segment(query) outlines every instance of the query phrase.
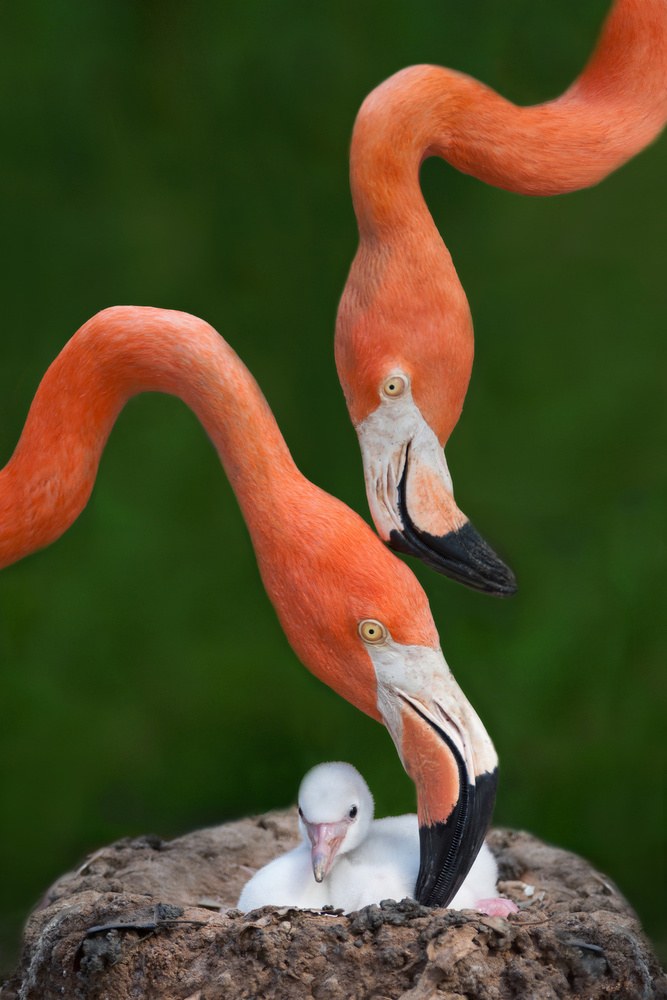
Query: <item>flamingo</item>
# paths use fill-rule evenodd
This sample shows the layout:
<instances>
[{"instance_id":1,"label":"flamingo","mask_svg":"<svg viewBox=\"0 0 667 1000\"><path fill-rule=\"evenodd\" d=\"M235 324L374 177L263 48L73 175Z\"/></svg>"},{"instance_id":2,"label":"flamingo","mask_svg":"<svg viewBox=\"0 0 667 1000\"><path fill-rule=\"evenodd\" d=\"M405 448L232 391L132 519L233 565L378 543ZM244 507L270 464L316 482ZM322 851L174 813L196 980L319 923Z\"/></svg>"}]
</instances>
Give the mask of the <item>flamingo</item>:
<instances>
[{"instance_id":1,"label":"flamingo","mask_svg":"<svg viewBox=\"0 0 667 1000\"><path fill-rule=\"evenodd\" d=\"M351 191L361 240L339 305L335 338L335 354L339 377L360 443L369 507L379 535L394 549L417 556L433 568L473 588L499 596L510 596L517 588L513 574L484 541L457 506L443 449L460 415L470 377L473 355L473 329L468 303L449 254L428 211L419 186L419 165L435 154L463 172L508 191L543 196L569 192L598 183L654 140L667 120L667 3L663 0L616 0L591 59L573 85L558 99L532 107L518 107L468 75L436 66L418 65L403 69L376 88L363 102L354 126L350 158Z\"/></svg>"},{"instance_id":2,"label":"flamingo","mask_svg":"<svg viewBox=\"0 0 667 1000\"><path fill-rule=\"evenodd\" d=\"M374 819L374 800L367 783L355 767L345 762L327 762L312 768L302 780L298 795L299 825L303 841L298 847L275 859L261 869L245 884L237 906L246 912L267 905L294 905L305 908L321 908L328 905L350 912L385 899L401 900L413 896L419 868L419 846L418 817L412 814ZM497 864L488 846L484 842L466 878L449 905L454 909L477 909L488 914L504 916L519 909L511 901L497 897Z\"/></svg>"},{"instance_id":3,"label":"flamingo","mask_svg":"<svg viewBox=\"0 0 667 1000\"><path fill-rule=\"evenodd\" d=\"M55 541L80 514L90 495L103 449L117 416L130 397L149 390L177 395L194 411L211 438L232 485L251 536L263 583L293 650L310 671L361 710L386 726L417 792L421 851L417 896L423 903L445 905L458 890L481 846L491 816L497 780L497 757L488 734L454 679L444 659L426 595L408 567L393 555L355 512L308 481L296 467L272 413L254 379L228 344L206 322L184 313L149 308L117 307L99 312L76 333L49 368L38 389L14 454L0 474L0 569Z\"/></svg>"}]
</instances>

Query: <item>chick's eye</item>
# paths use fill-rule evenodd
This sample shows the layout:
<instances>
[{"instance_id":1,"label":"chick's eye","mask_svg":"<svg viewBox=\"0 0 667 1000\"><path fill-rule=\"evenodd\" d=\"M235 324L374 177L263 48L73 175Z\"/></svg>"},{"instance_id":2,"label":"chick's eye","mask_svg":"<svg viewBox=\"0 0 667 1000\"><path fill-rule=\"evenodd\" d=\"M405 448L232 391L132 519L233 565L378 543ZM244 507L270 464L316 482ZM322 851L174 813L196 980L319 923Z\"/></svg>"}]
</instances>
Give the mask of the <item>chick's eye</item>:
<instances>
[{"instance_id":1,"label":"chick's eye","mask_svg":"<svg viewBox=\"0 0 667 1000\"><path fill-rule=\"evenodd\" d=\"M358 810L356 805L353 805L350 810L349 812L349 816L352 820L356 817Z\"/></svg>"},{"instance_id":2,"label":"chick's eye","mask_svg":"<svg viewBox=\"0 0 667 1000\"><path fill-rule=\"evenodd\" d=\"M389 378L383 383L383 393L390 398L394 398L400 396L405 390L407 383L405 376L396 375Z\"/></svg>"},{"instance_id":3,"label":"chick's eye","mask_svg":"<svg viewBox=\"0 0 667 1000\"><path fill-rule=\"evenodd\" d=\"M367 642L372 644L376 644L384 640L387 635L387 629L381 622L371 619L361 621L358 628L361 637Z\"/></svg>"},{"instance_id":4,"label":"chick's eye","mask_svg":"<svg viewBox=\"0 0 667 1000\"><path fill-rule=\"evenodd\" d=\"M298 809L298 813L299 817L303 818L303 812L300 806Z\"/></svg>"}]
</instances>

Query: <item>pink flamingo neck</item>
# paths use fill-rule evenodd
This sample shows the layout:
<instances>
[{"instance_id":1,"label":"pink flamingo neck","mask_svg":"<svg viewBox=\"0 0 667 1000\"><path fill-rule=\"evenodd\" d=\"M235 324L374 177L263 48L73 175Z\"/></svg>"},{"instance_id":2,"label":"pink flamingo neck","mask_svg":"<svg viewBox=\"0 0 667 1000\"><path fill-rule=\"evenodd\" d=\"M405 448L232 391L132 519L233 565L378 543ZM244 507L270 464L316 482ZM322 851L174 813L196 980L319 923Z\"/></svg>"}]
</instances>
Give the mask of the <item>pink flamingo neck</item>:
<instances>
[{"instance_id":1,"label":"pink flamingo neck","mask_svg":"<svg viewBox=\"0 0 667 1000\"><path fill-rule=\"evenodd\" d=\"M529 195L555 195L594 185L654 141L667 120L667 6L664 0L617 0L605 23L597 47L581 75L560 98L533 107L518 107L466 74L434 66L413 66L398 72L374 90L363 103L355 125L351 150L351 186L362 240L379 238L390 243L402 240L405 228L433 231L435 227L423 218L425 209L418 181L418 170L423 159L436 154L461 171L503 189Z\"/></svg>"},{"instance_id":2,"label":"pink flamingo neck","mask_svg":"<svg viewBox=\"0 0 667 1000\"><path fill-rule=\"evenodd\" d=\"M98 313L75 334L42 378L15 453L0 474L0 569L53 542L73 523L90 496L104 446L120 410L133 395L151 390L178 396L193 410L210 436L234 490L251 537L264 585L292 648L308 669L357 707L380 722L374 668L357 632L360 619L380 616L398 643L438 648L439 640L425 595L410 570L383 545L365 522L344 504L307 480L298 470L256 381L228 344L206 323L188 314L153 308L117 307Z\"/></svg>"},{"instance_id":3,"label":"pink flamingo neck","mask_svg":"<svg viewBox=\"0 0 667 1000\"><path fill-rule=\"evenodd\" d=\"M419 185L419 166L425 158L437 154L462 171L514 192L535 195L564 193L596 183L656 138L667 117L667 0L616 0L594 53L580 77L559 99L532 107L519 108L470 76L434 66L415 66L402 70L375 89L364 101L356 121L351 146L351 187L361 240L339 305L335 343L337 369L353 423L358 427L377 408L379 387L387 374L400 367L413 380L413 396L421 413L444 447L461 413L473 361L473 329L468 303L449 254L431 218Z\"/></svg>"},{"instance_id":4,"label":"pink flamingo neck","mask_svg":"<svg viewBox=\"0 0 667 1000\"><path fill-rule=\"evenodd\" d=\"M194 411L212 440L236 494L256 547L278 522L289 523L289 505L296 493L320 493L296 468L273 415L253 377L227 343L207 323L188 314L151 308L117 307L98 313L77 332L48 370L38 390L14 454L0 474L0 569L57 539L76 518L90 497L103 448L121 409L133 395L151 390L178 396Z\"/></svg>"}]
</instances>

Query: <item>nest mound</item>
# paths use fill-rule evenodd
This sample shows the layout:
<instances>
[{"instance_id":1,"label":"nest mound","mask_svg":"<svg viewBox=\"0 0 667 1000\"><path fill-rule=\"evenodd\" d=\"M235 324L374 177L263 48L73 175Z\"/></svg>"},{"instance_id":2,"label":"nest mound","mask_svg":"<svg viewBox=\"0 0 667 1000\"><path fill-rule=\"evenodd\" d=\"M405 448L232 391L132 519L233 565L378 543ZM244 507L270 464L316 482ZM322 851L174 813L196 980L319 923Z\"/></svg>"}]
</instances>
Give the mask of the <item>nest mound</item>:
<instances>
[{"instance_id":1,"label":"nest mound","mask_svg":"<svg viewBox=\"0 0 667 1000\"><path fill-rule=\"evenodd\" d=\"M353 914L268 907L244 915L232 907L251 872L298 843L296 810L247 819L196 832L168 843L155 836L122 840L95 853L77 872L60 877L28 920L19 967L1 992L3 1000L128 1000L239 1000L259 997L278 1000L365 1000L463 998L553 1000L557 998L655 1000L667 998L667 985L632 909L613 884L576 855L548 846L523 831L492 830L487 840L499 860L502 890L521 907L506 920L469 911L428 909L410 900L380 903Z\"/></svg>"}]
</instances>

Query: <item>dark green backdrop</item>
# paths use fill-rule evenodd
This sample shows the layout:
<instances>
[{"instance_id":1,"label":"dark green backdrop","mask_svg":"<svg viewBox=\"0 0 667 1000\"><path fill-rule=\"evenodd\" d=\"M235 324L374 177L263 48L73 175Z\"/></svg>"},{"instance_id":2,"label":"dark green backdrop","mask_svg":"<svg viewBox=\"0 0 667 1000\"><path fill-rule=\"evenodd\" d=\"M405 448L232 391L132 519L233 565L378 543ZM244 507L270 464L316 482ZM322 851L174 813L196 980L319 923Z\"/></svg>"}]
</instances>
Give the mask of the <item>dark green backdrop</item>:
<instances>
[{"instance_id":1,"label":"dark green backdrop","mask_svg":"<svg viewBox=\"0 0 667 1000\"><path fill-rule=\"evenodd\" d=\"M554 97L569 84L589 53L607 4L484 0L342 0L327 6L299 0L142 0L29 0L0 6L0 213L1 217L0 464L11 455L40 376L74 330L101 307L127 302L185 309L209 320L239 352L262 385L301 469L367 517L358 449L335 374L332 346L335 309L357 241L347 181L347 150L354 116L366 92L410 62L438 62L471 72L519 103ZM657 944L665 934L663 777L665 713L664 654L664 467L667 145L663 140L596 189L551 200L529 200L489 188L433 160L423 167L424 191L468 292L476 324L477 356L466 408L447 450L460 505L516 570L521 592L510 602L494 602L413 565L430 596L445 655L498 745L502 769L496 819L586 855L627 893ZM7 963L23 917L54 877L117 836L152 832L169 837L199 826L290 803L304 770L322 759L349 759L368 777L381 814L413 809L415 796L385 732L312 678L291 653L261 586L244 525L218 460L194 417L177 400L148 395L129 404L112 435L88 510L58 544L0 573L2 922Z\"/></svg>"}]
</instances>

